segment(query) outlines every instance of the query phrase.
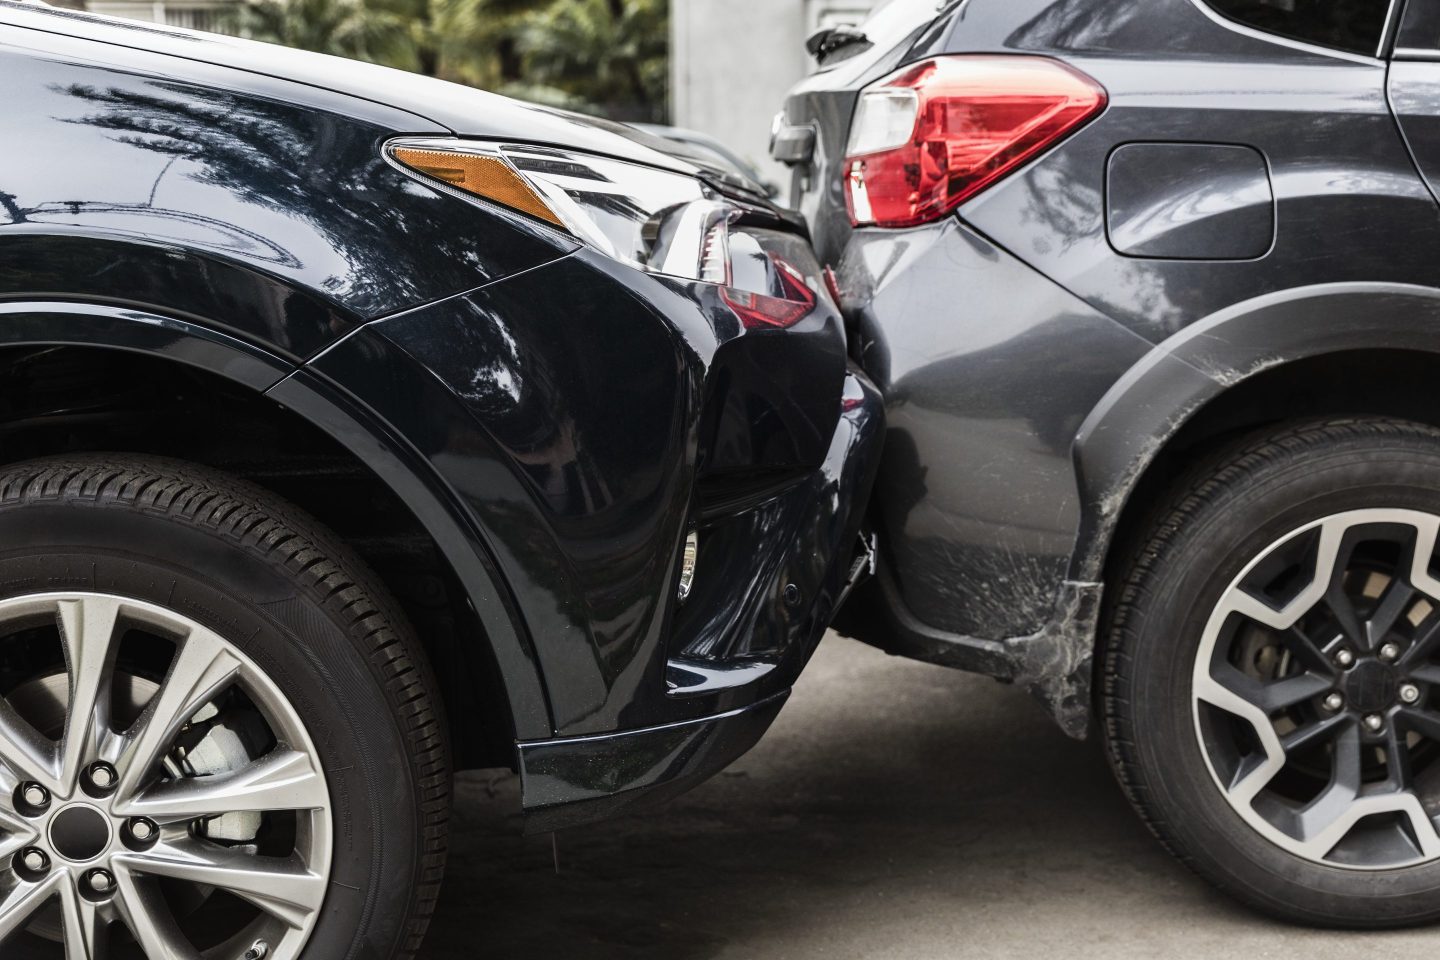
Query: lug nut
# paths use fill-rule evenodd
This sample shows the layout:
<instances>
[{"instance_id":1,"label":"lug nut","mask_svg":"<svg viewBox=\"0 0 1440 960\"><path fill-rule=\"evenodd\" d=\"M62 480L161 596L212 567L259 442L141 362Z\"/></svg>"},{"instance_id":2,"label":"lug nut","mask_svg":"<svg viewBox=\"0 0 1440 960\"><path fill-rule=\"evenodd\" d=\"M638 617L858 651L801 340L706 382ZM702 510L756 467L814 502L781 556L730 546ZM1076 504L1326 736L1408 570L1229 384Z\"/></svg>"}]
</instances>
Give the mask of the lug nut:
<instances>
[{"instance_id":1,"label":"lug nut","mask_svg":"<svg viewBox=\"0 0 1440 960\"><path fill-rule=\"evenodd\" d=\"M95 789L104 792L113 788L117 780L116 770L108 764L100 762L93 765L89 770L88 775L90 783Z\"/></svg>"},{"instance_id":2,"label":"lug nut","mask_svg":"<svg viewBox=\"0 0 1440 960\"><path fill-rule=\"evenodd\" d=\"M1348 668L1354 665L1355 659L1354 654L1347 648L1342 648L1334 654L1334 660L1336 664L1342 668Z\"/></svg>"},{"instance_id":3,"label":"lug nut","mask_svg":"<svg viewBox=\"0 0 1440 960\"><path fill-rule=\"evenodd\" d=\"M1370 714L1365 716L1363 721L1366 728L1372 732L1378 732L1384 727L1384 718L1378 714Z\"/></svg>"},{"instance_id":4,"label":"lug nut","mask_svg":"<svg viewBox=\"0 0 1440 960\"><path fill-rule=\"evenodd\" d=\"M22 800L31 807L42 809L48 807L50 800L50 794L44 787L36 783L29 783L24 786L21 792Z\"/></svg>"},{"instance_id":5,"label":"lug nut","mask_svg":"<svg viewBox=\"0 0 1440 960\"><path fill-rule=\"evenodd\" d=\"M1338 711L1343 708L1345 700L1342 694L1338 692L1333 692L1324 697L1323 704L1326 709L1332 712Z\"/></svg>"},{"instance_id":6,"label":"lug nut","mask_svg":"<svg viewBox=\"0 0 1440 960\"><path fill-rule=\"evenodd\" d=\"M1420 690L1415 684L1405 683L1400 686L1398 691L1400 699L1407 704L1415 704L1420 698Z\"/></svg>"},{"instance_id":7,"label":"lug nut","mask_svg":"<svg viewBox=\"0 0 1440 960\"><path fill-rule=\"evenodd\" d=\"M144 818L138 818L130 822L129 829L132 838L141 843L148 843L156 834L158 828L154 822Z\"/></svg>"},{"instance_id":8,"label":"lug nut","mask_svg":"<svg viewBox=\"0 0 1440 960\"><path fill-rule=\"evenodd\" d=\"M1382 661L1389 662L1393 662L1398 659L1400 652L1399 646L1392 642L1381 646L1378 652L1379 657Z\"/></svg>"},{"instance_id":9,"label":"lug nut","mask_svg":"<svg viewBox=\"0 0 1440 960\"><path fill-rule=\"evenodd\" d=\"M49 858L43 851L36 848L30 848L21 853L21 862L25 869L37 874L48 871L50 864Z\"/></svg>"},{"instance_id":10,"label":"lug nut","mask_svg":"<svg viewBox=\"0 0 1440 960\"><path fill-rule=\"evenodd\" d=\"M108 894L114 887L114 879L106 870L95 870L88 875L87 880L90 889L97 894Z\"/></svg>"}]
</instances>

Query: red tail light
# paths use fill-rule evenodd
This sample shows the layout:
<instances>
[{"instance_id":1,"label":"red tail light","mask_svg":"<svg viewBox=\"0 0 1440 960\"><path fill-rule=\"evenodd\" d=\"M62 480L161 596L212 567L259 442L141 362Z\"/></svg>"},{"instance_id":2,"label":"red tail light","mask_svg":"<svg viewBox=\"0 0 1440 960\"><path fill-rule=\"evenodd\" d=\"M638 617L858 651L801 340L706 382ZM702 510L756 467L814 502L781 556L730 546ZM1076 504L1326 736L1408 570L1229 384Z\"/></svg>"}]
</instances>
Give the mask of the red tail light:
<instances>
[{"instance_id":1,"label":"red tail light","mask_svg":"<svg viewBox=\"0 0 1440 960\"><path fill-rule=\"evenodd\" d=\"M847 206L854 226L908 227L936 220L1071 133L1103 110L1108 96L1097 82L1065 64L1044 57L959 55L925 60L905 67L862 92L853 121L845 168Z\"/></svg>"}]
</instances>

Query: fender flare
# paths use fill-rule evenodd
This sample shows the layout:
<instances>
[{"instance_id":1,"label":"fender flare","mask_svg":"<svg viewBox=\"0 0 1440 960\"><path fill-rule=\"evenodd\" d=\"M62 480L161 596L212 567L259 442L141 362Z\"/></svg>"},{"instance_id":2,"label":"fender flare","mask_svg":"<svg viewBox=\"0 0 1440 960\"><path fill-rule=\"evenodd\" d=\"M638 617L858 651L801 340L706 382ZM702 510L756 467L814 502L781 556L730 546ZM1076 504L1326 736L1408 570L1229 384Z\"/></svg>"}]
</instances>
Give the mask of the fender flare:
<instances>
[{"instance_id":1,"label":"fender flare","mask_svg":"<svg viewBox=\"0 0 1440 960\"><path fill-rule=\"evenodd\" d=\"M195 322L116 305L51 301L0 302L0 346L86 346L146 354L209 372L273 400L330 437L364 463L414 514L462 584L480 620L505 690L518 739L543 739L553 734L547 696L536 661L492 558L449 489L422 456L331 381L248 342Z\"/></svg>"},{"instance_id":2,"label":"fender flare","mask_svg":"<svg viewBox=\"0 0 1440 960\"><path fill-rule=\"evenodd\" d=\"M1160 452L1198 411L1224 392L1262 372L1307 358L1356 350L1391 349L1440 354L1440 289L1395 283L1337 283L1294 288L1242 302L1195 323L1158 344L1111 387L1081 425L1073 449L1082 518L1071 563L1069 580L1100 584L1113 534L1138 482Z\"/></svg>"}]
</instances>

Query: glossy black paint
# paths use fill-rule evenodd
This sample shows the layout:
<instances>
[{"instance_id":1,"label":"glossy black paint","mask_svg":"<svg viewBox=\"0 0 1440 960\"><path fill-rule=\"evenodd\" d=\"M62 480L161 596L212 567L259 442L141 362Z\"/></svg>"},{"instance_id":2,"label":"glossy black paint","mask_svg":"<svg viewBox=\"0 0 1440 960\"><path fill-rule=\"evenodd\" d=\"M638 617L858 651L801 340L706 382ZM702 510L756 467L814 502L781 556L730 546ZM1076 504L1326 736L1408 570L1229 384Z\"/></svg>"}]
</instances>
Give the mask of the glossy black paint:
<instances>
[{"instance_id":1,"label":"glossy black paint","mask_svg":"<svg viewBox=\"0 0 1440 960\"><path fill-rule=\"evenodd\" d=\"M885 575L846 614L850 628L882 646L1028 683L1072 733L1084 734L1098 601L1115 532L1130 515L1130 495L1183 430L1228 392L1262 375L1281 377L1288 365L1353 351L1402 349L1424 357L1436 335L1425 304L1440 285L1440 213L1433 190L1440 172L1440 63L1436 63L1433 4L1410 2L1400 34L1396 59L1349 54L1273 37L1226 20L1197 0L968 0L915 29L901 44L806 79L786 103L785 124L816 129L815 156L795 169L799 204L811 217L821 257L836 263L860 358L886 396L889 436L874 508ZM851 110L861 88L901 64L929 56L969 53L1044 55L1060 59L1096 79L1109 93L1106 112L1037 160L978 195L942 224L905 231L852 230L845 220L840 175Z\"/></svg>"},{"instance_id":2,"label":"glossy black paint","mask_svg":"<svg viewBox=\"0 0 1440 960\"><path fill-rule=\"evenodd\" d=\"M520 765L525 784L526 830L532 833L548 832L634 810L674 796L720 771L755 744L777 716L789 693L785 690L751 706L711 717L592 738L520 744ZM597 775L597 771L624 771L623 779Z\"/></svg>"},{"instance_id":3,"label":"glossy black paint","mask_svg":"<svg viewBox=\"0 0 1440 960\"><path fill-rule=\"evenodd\" d=\"M334 440L400 500L442 558L485 632L468 638L478 670L494 670L495 691L460 685L449 712L478 708L466 698L499 695L524 764L527 807L566 825L670 794L710 774L751 745L774 716L848 586L862 515L877 465L883 418L878 393L848 361L844 327L795 220L720 174L654 148L663 142L624 129L392 71L243 42L0 1L0 73L14 89L0 134L0 345L76 344L145 353L203 369L241 385ZM747 329L715 286L650 275L591 250L568 234L493 205L433 189L383 159L387 139L417 133L561 144L704 178L739 204L736 276L763 276L773 253L794 266L817 294L814 309L789 329ZM683 542L691 528L703 538L696 590L682 607L675 598Z\"/></svg>"}]
</instances>

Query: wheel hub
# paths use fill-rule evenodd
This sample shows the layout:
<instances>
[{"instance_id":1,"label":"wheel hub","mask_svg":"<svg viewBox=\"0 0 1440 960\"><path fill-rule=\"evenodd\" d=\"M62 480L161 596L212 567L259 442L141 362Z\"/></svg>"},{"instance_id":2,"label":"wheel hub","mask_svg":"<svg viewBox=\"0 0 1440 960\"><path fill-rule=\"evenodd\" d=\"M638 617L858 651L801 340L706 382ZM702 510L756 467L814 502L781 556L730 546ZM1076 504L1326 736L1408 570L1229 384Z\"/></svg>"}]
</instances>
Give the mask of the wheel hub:
<instances>
[{"instance_id":1,"label":"wheel hub","mask_svg":"<svg viewBox=\"0 0 1440 960\"><path fill-rule=\"evenodd\" d=\"M1298 857L1330 866L1369 870L1393 869L1440 859L1440 797L1426 787L1440 771L1440 712L1430 693L1440 687L1440 580L1431 574L1440 544L1440 517L1412 510L1375 508L1343 512L1304 525L1271 544L1246 564L1221 594L1203 632L1192 673L1192 706L1197 740L1216 787L1232 809L1264 838Z\"/></svg>"},{"instance_id":2,"label":"wheel hub","mask_svg":"<svg viewBox=\"0 0 1440 960\"><path fill-rule=\"evenodd\" d=\"M301 720L275 683L233 644L183 614L146 602L97 594L36 594L0 600L0 651L17 634L21 648L52 657L24 669L39 676L0 692L9 719L0 742L0 956L7 956L8 938L22 932L63 943L70 960L91 960L106 955L114 926L124 925L147 960L200 956L228 937L264 944L268 960L297 960L317 922L329 883L333 831L329 792L317 752ZM191 931L184 922L217 890L232 896L219 930L214 915ZM127 655L126 637L144 634Z\"/></svg>"},{"instance_id":3,"label":"wheel hub","mask_svg":"<svg viewBox=\"0 0 1440 960\"><path fill-rule=\"evenodd\" d=\"M74 863L85 863L97 859L111 844L113 835L109 819L100 810L86 804L72 804L61 809L54 815L48 831L51 847L64 859Z\"/></svg>"},{"instance_id":4,"label":"wheel hub","mask_svg":"<svg viewBox=\"0 0 1440 960\"><path fill-rule=\"evenodd\" d=\"M1367 714L1386 710L1398 703L1398 691L1404 676L1398 669L1375 658L1367 657L1358 661L1345 676L1341 686L1347 701L1355 711Z\"/></svg>"}]
</instances>

